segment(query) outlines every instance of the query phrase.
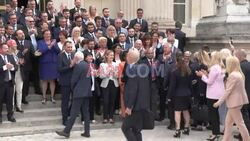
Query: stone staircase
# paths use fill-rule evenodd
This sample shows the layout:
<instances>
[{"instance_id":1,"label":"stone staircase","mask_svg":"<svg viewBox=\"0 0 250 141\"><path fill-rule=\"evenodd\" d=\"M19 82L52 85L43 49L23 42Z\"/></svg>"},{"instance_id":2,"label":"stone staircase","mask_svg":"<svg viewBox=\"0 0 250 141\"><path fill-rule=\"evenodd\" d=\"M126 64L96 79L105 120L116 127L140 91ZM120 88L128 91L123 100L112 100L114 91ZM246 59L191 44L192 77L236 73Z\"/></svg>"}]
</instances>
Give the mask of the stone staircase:
<instances>
[{"instance_id":1,"label":"stone staircase","mask_svg":"<svg viewBox=\"0 0 250 141\"><path fill-rule=\"evenodd\" d=\"M22 107L24 111L24 113L17 113L16 111L14 115L17 121L16 123L12 123L8 121L7 120L7 114L5 109L5 105L2 107L4 107L3 114L3 122L0 126L0 137L9 136L24 135L53 132L57 130L61 130L65 127L60 123L62 123L61 116L61 112L60 107L61 103L60 98L60 94L55 95L56 103L56 104L51 103L53 102L48 101L45 105L41 103L42 95L30 94L27 98L30 104L26 105L22 105ZM121 126L121 121L118 115L117 117L116 115L115 120L117 121L114 125L108 124L103 125L101 122L102 120L102 116L95 116L97 123L93 124L91 124L91 130L96 129L116 128L120 128ZM75 124L72 130L79 130L83 129L83 125L81 124L80 115L77 119Z\"/></svg>"}]
</instances>

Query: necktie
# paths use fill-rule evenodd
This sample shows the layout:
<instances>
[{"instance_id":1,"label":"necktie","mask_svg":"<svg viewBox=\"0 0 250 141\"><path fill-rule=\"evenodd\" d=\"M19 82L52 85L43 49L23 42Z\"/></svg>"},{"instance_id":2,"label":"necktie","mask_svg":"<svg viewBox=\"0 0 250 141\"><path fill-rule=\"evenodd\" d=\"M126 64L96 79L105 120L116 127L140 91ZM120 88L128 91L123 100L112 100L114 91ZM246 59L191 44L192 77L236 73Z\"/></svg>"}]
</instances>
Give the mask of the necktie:
<instances>
[{"instance_id":1,"label":"necktie","mask_svg":"<svg viewBox=\"0 0 250 141\"><path fill-rule=\"evenodd\" d=\"M68 59L71 60L71 54L68 54Z\"/></svg>"},{"instance_id":2,"label":"necktie","mask_svg":"<svg viewBox=\"0 0 250 141\"><path fill-rule=\"evenodd\" d=\"M125 50L125 45L124 44L121 45L123 50L124 48Z\"/></svg>"},{"instance_id":3,"label":"necktie","mask_svg":"<svg viewBox=\"0 0 250 141\"><path fill-rule=\"evenodd\" d=\"M95 60L96 59L94 50L90 51L92 52L93 59Z\"/></svg>"},{"instance_id":4,"label":"necktie","mask_svg":"<svg viewBox=\"0 0 250 141\"><path fill-rule=\"evenodd\" d=\"M10 79L10 73L8 69L5 74L5 79L3 79L7 82L10 81L11 77ZM5 54L4 59L5 64L9 63L8 62L7 57Z\"/></svg>"}]
</instances>

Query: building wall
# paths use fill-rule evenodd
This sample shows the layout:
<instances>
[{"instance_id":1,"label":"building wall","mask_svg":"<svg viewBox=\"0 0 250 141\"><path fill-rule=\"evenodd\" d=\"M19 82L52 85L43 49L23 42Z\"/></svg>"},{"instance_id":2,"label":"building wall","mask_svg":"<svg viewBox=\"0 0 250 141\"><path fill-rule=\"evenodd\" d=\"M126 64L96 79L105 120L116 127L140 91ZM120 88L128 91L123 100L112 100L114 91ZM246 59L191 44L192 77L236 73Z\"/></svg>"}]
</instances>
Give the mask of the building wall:
<instances>
[{"instance_id":1,"label":"building wall","mask_svg":"<svg viewBox=\"0 0 250 141\"><path fill-rule=\"evenodd\" d=\"M150 23L154 21L156 21L160 23L160 29L164 30L168 27L173 27L174 23L174 0L82 0L82 6L86 8L87 10L90 5L95 5L97 8L98 15L102 15L102 10L105 6L106 7L110 8L111 16L111 17L115 18L116 14L119 10L123 10L125 14L125 18L130 20L136 17L136 9L139 8L143 8L144 10L144 16L149 22ZM186 16L188 16L187 24L183 25L183 29L187 34L187 36L191 37L195 37L196 30L195 32L196 25L201 18L205 16L210 16L215 14L215 0L186 0L186 4L188 5L186 12ZM68 6L68 8L72 8L74 5L73 0L55 0L54 3L55 3L55 7L58 9L61 3L66 3Z\"/></svg>"}]
</instances>

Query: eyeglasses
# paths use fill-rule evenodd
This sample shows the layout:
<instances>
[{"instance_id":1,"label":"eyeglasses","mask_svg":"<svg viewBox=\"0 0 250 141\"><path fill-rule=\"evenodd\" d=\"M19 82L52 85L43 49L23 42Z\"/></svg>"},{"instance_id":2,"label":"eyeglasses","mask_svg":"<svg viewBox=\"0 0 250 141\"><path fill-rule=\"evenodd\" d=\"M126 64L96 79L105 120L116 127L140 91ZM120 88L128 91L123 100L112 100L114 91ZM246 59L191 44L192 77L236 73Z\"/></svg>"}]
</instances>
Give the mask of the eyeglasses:
<instances>
[{"instance_id":1,"label":"eyeglasses","mask_svg":"<svg viewBox=\"0 0 250 141\"><path fill-rule=\"evenodd\" d=\"M36 21L30 21L28 22L34 23Z\"/></svg>"}]
</instances>

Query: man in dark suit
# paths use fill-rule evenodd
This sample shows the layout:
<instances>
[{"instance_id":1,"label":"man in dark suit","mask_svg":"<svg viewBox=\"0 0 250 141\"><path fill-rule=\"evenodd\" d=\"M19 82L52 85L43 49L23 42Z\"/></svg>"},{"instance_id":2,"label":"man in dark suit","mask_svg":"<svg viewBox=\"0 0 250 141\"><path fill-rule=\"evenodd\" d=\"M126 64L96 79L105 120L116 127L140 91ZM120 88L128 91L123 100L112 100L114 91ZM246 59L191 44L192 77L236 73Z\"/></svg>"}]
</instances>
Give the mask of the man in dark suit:
<instances>
[{"instance_id":1,"label":"man in dark suit","mask_svg":"<svg viewBox=\"0 0 250 141\"><path fill-rule=\"evenodd\" d=\"M29 88L31 72L35 70L32 70L32 61L31 57L34 53L35 51L30 40L25 40L25 36L23 31L21 30L17 30L16 32L16 36L17 48L19 51L19 57L24 59L24 64L20 65L22 79L23 79L22 99L22 101L23 104L28 104L28 101L26 99L29 93ZM31 76L34 77L36 76Z\"/></svg>"},{"instance_id":2,"label":"man in dark suit","mask_svg":"<svg viewBox=\"0 0 250 141\"><path fill-rule=\"evenodd\" d=\"M101 30L104 34L105 36L106 32L106 28L102 26L102 18L100 16L96 16L95 18L96 30L97 32L97 30Z\"/></svg>"},{"instance_id":3,"label":"man in dark suit","mask_svg":"<svg viewBox=\"0 0 250 141\"><path fill-rule=\"evenodd\" d=\"M36 17L40 17L40 11L37 6L36 0L30 0L28 1L29 9L30 7L33 11L33 15Z\"/></svg>"},{"instance_id":4,"label":"man in dark suit","mask_svg":"<svg viewBox=\"0 0 250 141\"><path fill-rule=\"evenodd\" d=\"M88 22L87 27L87 32L84 36L84 38L90 40L94 40L97 44L98 40L96 36L94 30L95 32L95 27L93 23L92 22Z\"/></svg>"},{"instance_id":5,"label":"man in dark suit","mask_svg":"<svg viewBox=\"0 0 250 141\"><path fill-rule=\"evenodd\" d=\"M14 31L19 30L17 29L22 29L23 27L23 26L17 23L17 15L14 13L10 13L9 16L9 20L8 18L9 25L11 25L13 27Z\"/></svg>"},{"instance_id":6,"label":"man in dark suit","mask_svg":"<svg viewBox=\"0 0 250 141\"><path fill-rule=\"evenodd\" d=\"M131 44L126 43L126 34L122 32L118 35L118 42L121 46L123 51L124 50L128 50L132 47Z\"/></svg>"},{"instance_id":7,"label":"man in dark suit","mask_svg":"<svg viewBox=\"0 0 250 141\"><path fill-rule=\"evenodd\" d=\"M141 132L143 125L143 114L142 114L144 110L148 110L150 107L150 81L148 77L145 77L145 69L140 69L141 67L136 63L139 59L140 54L138 50L134 48L133 48L131 49L130 49L127 55L127 61L128 65L126 66L125 77L126 75L125 84L125 88L124 101L126 110L125 111L126 116L124 120L121 128L123 132L123 133L128 141L142 141L142 136Z\"/></svg>"},{"instance_id":8,"label":"man in dark suit","mask_svg":"<svg viewBox=\"0 0 250 141\"><path fill-rule=\"evenodd\" d=\"M4 20L4 22L6 25L9 20L9 14L12 12L11 3L6 3L5 6L5 11L1 13Z\"/></svg>"},{"instance_id":9,"label":"man in dark suit","mask_svg":"<svg viewBox=\"0 0 250 141\"><path fill-rule=\"evenodd\" d=\"M242 71L245 76L245 87L248 97L249 101L250 99L250 62L246 60L247 55L245 50L241 49L235 52L236 57L239 59ZM244 121L247 128L250 133L250 104L246 104L248 105L244 105L241 110ZM237 135L239 136L234 136L240 140L242 140L242 139L241 135Z\"/></svg>"},{"instance_id":10,"label":"man in dark suit","mask_svg":"<svg viewBox=\"0 0 250 141\"><path fill-rule=\"evenodd\" d=\"M154 49L152 48L150 48L146 50L145 53L146 56L142 58L139 62L141 64L146 65L148 70L149 70L149 75L147 77L149 78L150 82L150 88L149 86L150 92L150 108L153 113L154 113L155 119L159 119L157 111L158 107L157 104L157 100L159 96L159 81L157 76L159 64L159 62L154 56Z\"/></svg>"},{"instance_id":11,"label":"man in dark suit","mask_svg":"<svg viewBox=\"0 0 250 141\"><path fill-rule=\"evenodd\" d=\"M53 2L54 1L50 0L47 2L46 11L47 15L48 13L48 20L50 20L54 19L55 21L56 14L56 10L54 9Z\"/></svg>"},{"instance_id":12,"label":"man in dark suit","mask_svg":"<svg viewBox=\"0 0 250 141\"><path fill-rule=\"evenodd\" d=\"M8 25L6 25L5 30L6 31L5 34L6 40L15 39L14 34L14 30L12 26Z\"/></svg>"},{"instance_id":13,"label":"man in dark suit","mask_svg":"<svg viewBox=\"0 0 250 141\"><path fill-rule=\"evenodd\" d=\"M83 12L84 8L81 8L81 0L74 0L74 3L75 7L71 9L70 10L70 18L71 16L70 20L73 21L74 20L73 17L74 19L74 15L77 11L80 15L82 10Z\"/></svg>"},{"instance_id":14,"label":"man in dark suit","mask_svg":"<svg viewBox=\"0 0 250 141\"><path fill-rule=\"evenodd\" d=\"M183 53L184 51L184 50L186 43L186 34L185 33L181 31L182 27L182 23L178 21L175 23L176 30L175 31L175 38L178 39L179 43L178 45L178 49L180 49Z\"/></svg>"},{"instance_id":15,"label":"man in dark suit","mask_svg":"<svg viewBox=\"0 0 250 141\"><path fill-rule=\"evenodd\" d=\"M109 8L103 8L103 12L102 10L103 15L102 22L102 26L106 28L110 25L113 25L113 27L115 22L113 18L112 20L110 17L110 12Z\"/></svg>"},{"instance_id":16,"label":"man in dark suit","mask_svg":"<svg viewBox=\"0 0 250 141\"><path fill-rule=\"evenodd\" d=\"M160 36L164 38L165 38L165 33L160 31L159 30L159 24L156 22L152 22L151 25L151 35L154 33L158 33L159 35Z\"/></svg>"},{"instance_id":17,"label":"man in dark suit","mask_svg":"<svg viewBox=\"0 0 250 141\"><path fill-rule=\"evenodd\" d=\"M53 28L53 38L57 40L59 40L59 32L65 30L68 34L69 35L70 35L69 31L71 30L67 27L67 22L66 18L62 17L60 17L59 20L59 27L57 27Z\"/></svg>"},{"instance_id":18,"label":"man in dark suit","mask_svg":"<svg viewBox=\"0 0 250 141\"><path fill-rule=\"evenodd\" d=\"M72 60L73 56L72 49L72 44L69 40L64 43L64 47L65 51L58 55L58 62L59 80L59 84L61 89L62 99L61 107L62 117L62 124L65 125L68 118L69 112L70 112L69 105L70 98L72 94L71 88L70 87L70 83L72 75L73 69L74 64Z\"/></svg>"},{"instance_id":19,"label":"man in dark suit","mask_svg":"<svg viewBox=\"0 0 250 141\"><path fill-rule=\"evenodd\" d=\"M136 35L135 37L135 32L134 28L128 28L128 35L126 41L126 43L131 44L132 47L134 47L134 44L137 39Z\"/></svg>"},{"instance_id":20,"label":"man in dark suit","mask_svg":"<svg viewBox=\"0 0 250 141\"><path fill-rule=\"evenodd\" d=\"M71 82L71 87L73 91L73 101L71 109L70 117L66 124L66 126L63 131L59 131L55 132L60 136L63 136L67 138L69 138L71 130L75 121L75 120L79 113L81 108L84 114L84 126L85 132L81 134L81 136L86 137L90 137L90 131L89 112L89 102L91 95L92 97L91 88L91 77L88 73L88 66L87 62L83 61L84 56L81 52L77 52L75 55L74 60L76 64L73 70L73 72Z\"/></svg>"},{"instance_id":21,"label":"man in dark suit","mask_svg":"<svg viewBox=\"0 0 250 141\"><path fill-rule=\"evenodd\" d=\"M160 102L159 104L160 110L159 118L156 120L161 121L165 119L166 102L167 92L169 85L170 75L172 71L173 67L174 69L173 62L171 56L171 46L169 43L165 43L163 46L163 54L160 54L158 57L158 61L159 59L160 64L164 66L162 72L164 73L163 77L161 76L159 76L159 80L160 86L159 88ZM169 118L170 117L170 126L168 127L174 128L175 126L174 113L173 112L168 114ZM172 111L167 111L170 112Z\"/></svg>"},{"instance_id":22,"label":"man in dark suit","mask_svg":"<svg viewBox=\"0 0 250 141\"><path fill-rule=\"evenodd\" d=\"M13 56L12 55L8 55L8 49L9 47L5 44L1 44L0 47L0 123L2 123L2 106L5 98L6 100L6 105L8 114L7 115L8 121L15 122L16 122L15 118L13 116L13 96L15 80L15 73L17 69L17 65L16 64Z\"/></svg>"},{"instance_id":23,"label":"man in dark suit","mask_svg":"<svg viewBox=\"0 0 250 141\"><path fill-rule=\"evenodd\" d=\"M137 18L130 21L130 23L129 27L135 27L133 26L137 23L140 23L141 25L141 30L139 31L146 33L148 32L148 22L144 19L142 19L143 15L143 9L139 8L138 10L137 8Z\"/></svg>"}]
</instances>

